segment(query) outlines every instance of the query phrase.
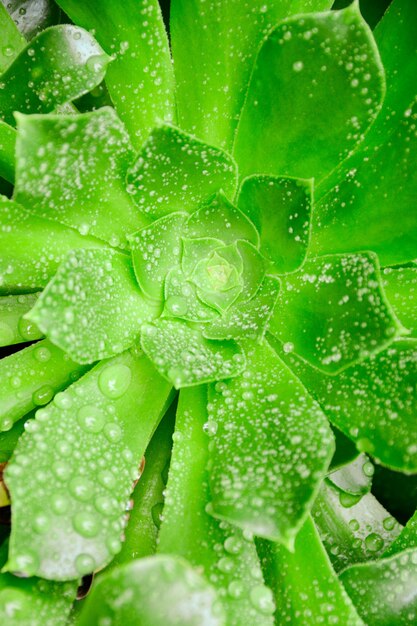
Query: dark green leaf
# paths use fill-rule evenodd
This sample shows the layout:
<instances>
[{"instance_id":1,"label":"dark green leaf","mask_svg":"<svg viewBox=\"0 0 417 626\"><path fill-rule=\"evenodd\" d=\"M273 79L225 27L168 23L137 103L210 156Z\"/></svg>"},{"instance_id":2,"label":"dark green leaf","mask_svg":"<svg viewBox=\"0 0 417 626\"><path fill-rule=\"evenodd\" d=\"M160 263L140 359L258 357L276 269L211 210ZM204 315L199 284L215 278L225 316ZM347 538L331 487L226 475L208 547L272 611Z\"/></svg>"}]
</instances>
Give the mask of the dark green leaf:
<instances>
[{"instance_id":1,"label":"dark green leaf","mask_svg":"<svg viewBox=\"0 0 417 626\"><path fill-rule=\"evenodd\" d=\"M46 113L52 111L57 107L74 99L89 91L101 82L110 59L87 31L71 25L53 26L38 35L4 72L0 77L2 88L0 92L0 117L9 124L14 124L13 112L32 113Z\"/></svg>"},{"instance_id":2,"label":"dark green leaf","mask_svg":"<svg viewBox=\"0 0 417 626\"><path fill-rule=\"evenodd\" d=\"M136 283L130 258L126 255L108 248L100 250L81 250L70 252L60 266L56 274L26 317L37 325L51 340L79 363L90 363L119 353L131 346L138 340L141 326L146 321L153 319L158 313L158 308L143 297Z\"/></svg>"},{"instance_id":3,"label":"dark green leaf","mask_svg":"<svg viewBox=\"0 0 417 626\"><path fill-rule=\"evenodd\" d=\"M301 266L306 255L310 232L310 215L312 207L313 183L305 180L286 178L278 178L267 176L252 176L244 180L239 191L238 206L252 220L260 235L261 245L260 250L264 256L273 262L273 267L278 274L294 271Z\"/></svg>"},{"instance_id":4,"label":"dark green leaf","mask_svg":"<svg viewBox=\"0 0 417 626\"><path fill-rule=\"evenodd\" d=\"M126 131L112 108L104 108L95 112L78 115L18 116L18 127L15 199L35 215L59 222L76 229L83 235L89 234L107 241L113 246L127 247L126 236L144 226L145 222L127 193L125 180L128 167L134 156Z\"/></svg>"},{"instance_id":5,"label":"dark green leaf","mask_svg":"<svg viewBox=\"0 0 417 626\"><path fill-rule=\"evenodd\" d=\"M324 372L334 374L380 350L387 346L397 337L405 332L393 314L383 293L377 256L366 252L357 254L331 255L308 260L300 271L282 278L282 284L271 325L271 332L283 342L285 352L294 352Z\"/></svg>"},{"instance_id":6,"label":"dark green leaf","mask_svg":"<svg viewBox=\"0 0 417 626\"><path fill-rule=\"evenodd\" d=\"M26 423L26 433L20 440L6 471L6 479L13 502L13 521L7 570L57 580L73 579L106 565L121 548L121 533L126 522L125 515L126 505L138 474L139 464L150 438L166 408L171 388L157 373L153 366L143 355L127 352L118 357L98 365L62 394L56 396L53 403L36 413L36 419Z\"/></svg>"},{"instance_id":7,"label":"dark green leaf","mask_svg":"<svg viewBox=\"0 0 417 626\"><path fill-rule=\"evenodd\" d=\"M175 121L174 92L174 83L168 42L157 0L125 0L121 3L113 0L94 0L94 3L75 0L58 0L58 3L76 23L88 29L94 29L95 36L107 53L115 57L108 69L106 76L106 84L117 111L126 125L134 145L139 148L153 127L161 121Z\"/></svg>"},{"instance_id":8,"label":"dark green leaf","mask_svg":"<svg viewBox=\"0 0 417 626\"><path fill-rule=\"evenodd\" d=\"M269 34L258 55L239 123L234 150L241 177L262 172L271 175L322 179L340 163L361 140L378 113L385 93L384 72L372 34L360 13L357 1L345 10L295 17L285 21Z\"/></svg>"},{"instance_id":9,"label":"dark green leaf","mask_svg":"<svg viewBox=\"0 0 417 626\"><path fill-rule=\"evenodd\" d=\"M211 510L213 515L262 536L291 546L315 496L321 479L325 474L333 452L333 437L325 417L316 403L268 345L264 344L246 346L247 365L244 374L233 380L219 383L209 389L209 422L214 433L210 447L210 488L212 500Z\"/></svg>"}]
</instances>

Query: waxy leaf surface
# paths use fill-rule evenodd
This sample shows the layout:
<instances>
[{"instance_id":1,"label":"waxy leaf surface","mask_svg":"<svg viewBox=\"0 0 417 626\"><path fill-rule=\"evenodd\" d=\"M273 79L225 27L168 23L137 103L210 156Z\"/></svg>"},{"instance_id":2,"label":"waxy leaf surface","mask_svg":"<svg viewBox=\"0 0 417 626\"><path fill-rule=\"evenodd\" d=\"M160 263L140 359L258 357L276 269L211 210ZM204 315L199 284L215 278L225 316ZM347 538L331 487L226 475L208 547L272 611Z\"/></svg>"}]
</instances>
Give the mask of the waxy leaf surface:
<instances>
[{"instance_id":1,"label":"waxy leaf surface","mask_svg":"<svg viewBox=\"0 0 417 626\"><path fill-rule=\"evenodd\" d=\"M210 487L213 514L257 535L292 546L295 535L303 521L314 497L321 479L326 471L333 452L333 437L325 417L317 404L267 344L246 346L247 364L244 374L234 380L221 382L210 388L209 401L209 420L216 431L210 444Z\"/></svg>"},{"instance_id":2,"label":"waxy leaf surface","mask_svg":"<svg viewBox=\"0 0 417 626\"><path fill-rule=\"evenodd\" d=\"M80 115L34 116L18 116L18 137L16 149L16 184L14 198L36 216L54 220L76 229L83 235L89 234L102 239L114 246L127 247L126 236L142 227L144 222L126 190L125 179L128 167L133 159L134 153L125 129L113 109L107 107L97 111Z\"/></svg>"},{"instance_id":3,"label":"waxy leaf surface","mask_svg":"<svg viewBox=\"0 0 417 626\"><path fill-rule=\"evenodd\" d=\"M298 16L284 21L268 35L257 57L238 127L234 151L241 177L258 173L321 179L336 167L360 141L379 111L385 90L384 75L378 52L370 30L360 14L359 3L355 2L344 11Z\"/></svg>"},{"instance_id":4,"label":"waxy leaf surface","mask_svg":"<svg viewBox=\"0 0 417 626\"><path fill-rule=\"evenodd\" d=\"M192 386L239 375L245 368L245 357L239 345L233 341L214 341L204 338L200 331L188 326L185 322L159 318L152 324L144 325L141 337L141 344L144 351L154 363L160 374L166 378L177 388Z\"/></svg>"},{"instance_id":5,"label":"waxy leaf surface","mask_svg":"<svg viewBox=\"0 0 417 626\"><path fill-rule=\"evenodd\" d=\"M139 337L141 325L156 316L158 312L142 295L136 283L130 258L126 255L108 248L101 250L80 250L69 253L33 308L27 315L51 340L79 363L88 363L117 354L130 347Z\"/></svg>"},{"instance_id":6,"label":"waxy leaf surface","mask_svg":"<svg viewBox=\"0 0 417 626\"><path fill-rule=\"evenodd\" d=\"M99 364L66 391L56 396L53 403L36 413L36 419L27 422L25 435L21 438L6 472L6 479L13 501L13 521L7 570L56 580L75 579L106 565L121 548L121 533L126 522L125 510L134 482L138 477L138 469L149 440L166 408L171 388L157 373L153 366L143 355L127 352L111 360Z\"/></svg>"},{"instance_id":7,"label":"waxy leaf surface","mask_svg":"<svg viewBox=\"0 0 417 626\"><path fill-rule=\"evenodd\" d=\"M414 156L417 150L417 91L415 79L417 72L417 4L412 0L394 0L375 32L375 36L387 74L387 96L382 110L360 149L324 182L317 191L318 202L316 207L312 241L312 251L318 254L362 250L372 250L378 253L382 265L408 262L416 258L417 242L417 212L409 209L414 205L417 189L417 173Z\"/></svg>"},{"instance_id":8,"label":"waxy leaf surface","mask_svg":"<svg viewBox=\"0 0 417 626\"><path fill-rule=\"evenodd\" d=\"M416 444L417 428L415 419L417 396L416 384L417 370L417 341L403 339L393 343L389 348L331 378L326 377L316 369L310 368L292 355L287 355L286 361L304 383L311 394L317 399L329 419L348 436L356 442L357 447L388 467L408 473L416 472L417 464L417 448Z\"/></svg>"},{"instance_id":9,"label":"waxy leaf surface","mask_svg":"<svg viewBox=\"0 0 417 626\"><path fill-rule=\"evenodd\" d=\"M296 626L303 626L308 623L313 624L342 624L346 626L365 626L332 568L313 522L309 516L296 538L294 552L290 552L283 546L265 541L259 541L259 550L264 569L267 584L272 588L276 599L276 625L290 624Z\"/></svg>"},{"instance_id":10,"label":"waxy leaf surface","mask_svg":"<svg viewBox=\"0 0 417 626\"><path fill-rule=\"evenodd\" d=\"M221 189L232 198L237 187L237 176L236 165L231 157L221 150L210 146L172 126L164 125L153 130L128 174L128 188L140 210L151 218L156 219L174 211L195 211L201 202Z\"/></svg>"},{"instance_id":11,"label":"waxy leaf surface","mask_svg":"<svg viewBox=\"0 0 417 626\"><path fill-rule=\"evenodd\" d=\"M226 614L228 626L272 626L274 605L271 592L264 584L254 542L250 536L227 523L218 521L205 511L209 496L207 468L210 422L206 422L206 386L181 391L177 413L173 452L163 512L163 520L159 537L158 552L183 556L196 567L202 567L206 577L216 588Z\"/></svg>"},{"instance_id":12,"label":"waxy leaf surface","mask_svg":"<svg viewBox=\"0 0 417 626\"><path fill-rule=\"evenodd\" d=\"M50 403L55 393L69 385L88 369L84 366L81 366L70 359L68 355L51 343L48 339L45 339L2 359L0 363L0 375L2 382L0 389L0 431L10 429L14 423L35 408ZM31 329L28 324L24 330Z\"/></svg>"},{"instance_id":13,"label":"waxy leaf surface","mask_svg":"<svg viewBox=\"0 0 417 626\"><path fill-rule=\"evenodd\" d=\"M1 251L0 260L0 293L19 293L42 289L52 277L56 271L60 262L68 251L81 248L99 248L105 246L104 242L94 237L80 235L78 231L55 221L32 215L22 206L4 197L0 197L0 247Z\"/></svg>"},{"instance_id":14,"label":"waxy leaf surface","mask_svg":"<svg viewBox=\"0 0 417 626\"><path fill-rule=\"evenodd\" d=\"M230 150L253 65L259 46L266 34L282 19L297 13L330 9L333 0L271 0L267 3L262 0L222 0L208 3L203 0L172 0L170 22L177 89L178 122L182 127L208 142Z\"/></svg>"},{"instance_id":15,"label":"waxy leaf surface","mask_svg":"<svg viewBox=\"0 0 417 626\"><path fill-rule=\"evenodd\" d=\"M128 129L133 144L139 149L152 128L161 121L175 121L174 92L173 74L167 37L163 23L160 9L157 0L125 0L121 3L113 0L96 0L92 3L75 0L58 0L58 3L76 23L88 29L94 29L95 36L100 44L113 59L106 75L106 83L112 100L118 113Z\"/></svg>"},{"instance_id":16,"label":"waxy leaf surface","mask_svg":"<svg viewBox=\"0 0 417 626\"><path fill-rule=\"evenodd\" d=\"M119 567L108 575L103 575L88 600L79 622L79 626L90 626L94 621L111 619L112 626L225 626L224 617L213 588L183 559L162 555L134 561Z\"/></svg>"},{"instance_id":17,"label":"waxy leaf surface","mask_svg":"<svg viewBox=\"0 0 417 626\"><path fill-rule=\"evenodd\" d=\"M282 284L271 325L271 332L282 341L286 352L294 352L313 365L327 373L334 374L384 348L404 331L394 316L382 291L377 256L370 253L331 255L308 260L300 271L281 279Z\"/></svg>"},{"instance_id":18,"label":"waxy leaf surface","mask_svg":"<svg viewBox=\"0 0 417 626\"><path fill-rule=\"evenodd\" d=\"M14 125L14 112L29 113L47 113L89 91L101 82L110 59L88 32L76 26L70 25L59 25L43 31L22 51L0 77L0 81L3 86L0 90L0 118L7 123Z\"/></svg>"},{"instance_id":19,"label":"waxy leaf surface","mask_svg":"<svg viewBox=\"0 0 417 626\"><path fill-rule=\"evenodd\" d=\"M302 264L306 255L310 233L310 214L312 207L313 186L311 181L286 178L279 178L263 176L252 176L244 180L239 191L238 204L239 208L249 217L256 227L260 236L260 252L273 263L273 270L279 274L293 271L299 268Z\"/></svg>"}]
</instances>

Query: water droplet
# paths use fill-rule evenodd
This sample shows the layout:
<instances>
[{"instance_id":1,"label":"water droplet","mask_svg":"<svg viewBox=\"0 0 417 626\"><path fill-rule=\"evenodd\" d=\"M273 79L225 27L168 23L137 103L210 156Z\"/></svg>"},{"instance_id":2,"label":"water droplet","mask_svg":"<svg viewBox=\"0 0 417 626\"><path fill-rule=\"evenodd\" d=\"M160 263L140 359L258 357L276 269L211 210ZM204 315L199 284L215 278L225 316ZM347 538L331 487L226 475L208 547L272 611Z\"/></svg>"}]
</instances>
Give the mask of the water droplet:
<instances>
[{"instance_id":1,"label":"water droplet","mask_svg":"<svg viewBox=\"0 0 417 626\"><path fill-rule=\"evenodd\" d=\"M294 351L294 344L290 342L287 342L283 344L283 350L286 354L290 353Z\"/></svg>"},{"instance_id":2,"label":"water droplet","mask_svg":"<svg viewBox=\"0 0 417 626\"><path fill-rule=\"evenodd\" d=\"M240 539L236 537L231 536L226 539L224 543L224 547L226 551L232 554L239 554L239 553L242 549L242 543Z\"/></svg>"},{"instance_id":3,"label":"water droplet","mask_svg":"<svg viewBox=\"0 0 417 626\"><path fill-rule=\"evenodd\" d=\"M119 398L126 392L130 385L132 374L130 368L123 364L116 364L107 367L102 371L99 377L99 387L102 393L107 397L113 399Z\"/></svg>"},{"instance_id":4,"label":"water droplet","mask_svg":"<svg viewBox=\"0 0 417 626\"><path fill-rule=\"evenodd\" d=\"M24 573L25 575L30 576L34 575L38 566L38 560L35 554L31 552L27 551L17 555L13 560L13 569L18 572Z\"/></svg>"},{"instance_id":5,"label":"water droplet","mask_svg":"<svg viewBox=\"0 0 417 626\"><path fill-rule=\"evenodd\" d=\"M235 563L233 559L229 557L223 557L218 561L217 566L219 570L225 573L230 573L235 567Z\"/></svg>"},{"instance_id":6,"label":"water droplet","mask_svg":"<svg viewBox=\"0 0 417 626\"><path fill-rule=\"evenodd\" d=\"M359 529L360 525L358 521L359 520L353 519L352 518L349 522L349 526L353 531L357 531Z\"/></svg>"},{"instance_id":7,"label":"water droplet","mask_svg":"<svg viewBox=\"0 0 417 626\"><path fill-rule=\"evenodd\" d=\"M51 521L48 515L47 515L43 513L39 513L35 518L33 524L34 531L40 534L46 533L49 529Z\"/></svg>"},{"instance_id":8,"label":"water droplet","mask_svg":"<svg viewBox=\"0 0 417 626\"><path fill-rule=\"evenodd\" d=\"M111 498L107 496L98 496L95 501L95 506L98 512L104 514L102 515L111 516L115 513L116 505L115 501Z\"/></svg>"},{"instance_id":9,"label":"water droplet","mask_svg":"<svg viewBox=\"0 0 417 626\"><path fill-rule=\"evenodd\" d=\"M82 429L87 432L92 433L98 433L102 431L105 423L105 416L102 410L97 407L93 405L85 405L79 409L77 415L77 420Z\"/></svg>"},{"instance_id":10,"label":"water droplet","mask_svg":"<svg viewBox=\"0 0 417 626\"><path fill-rule=\"evenodd\" d=\"M93 572L95 567L95 562L92 556L85 554L81 554L76 557L75 562L75 566L80 575L84 575L88 573Z\"/></svg>"},{"instance_id":11,"label":"water droplet","mask_svg":"<svg viewBox=\"0 0 417 626\"><path fill-rule=\"evenodd\" d=\"M120 540L116 538L109 538L106 542L106 544L110 553L114 555L120 552L122 545Z\"/></svg>"},{"instance_id":12,"label":"water droplet","mask_svg":"<svg viewBox=\"0 0 417 626\"><path fill-rule=\"evenodd\" d=\"M359 502L361 498L361 495L353 495L346 492L341 492L339 495L339 500L341 505L346 508L349 508L353 506Z\"/></svg>"},{"instance_id":13,"label":"water droplet","mask_svg":"<svg viewBox=\"0 0 417 626\"><path fill-rule=\"evenodd\" d=\"M383 520L383 528L384 526L385 530L390 531L395 527L396 523L396 521L394 517L390 516Z\"/></svg>"},{"instance_id":14,"label":"water droplet","mask_svg":"<svg viewBox=\"0 0 417 626\"><path fill-rule=\"evenodd\" d=\"M70 481L69 486L70 493L79 501L86 501L90 500L92 495L93 489L93 485L91 481L85 478L77 476L79 477L75 477Z\"/></svg>"},{"instance_id":15,"label":"water droplet","mask_svg":"<svg viewBox=\"0 0 417 626\"><path fill-rule=\"evenodd\" d=\"M97 479L98 479L99 484L106 488L111 489L116 486L116 479L114 475L108 470L102 470L98 475Z\"/></svg>"},{"instance_id":16,"label":"water droplet","mask_svg":"<svg viewBox=\"0 0 417 626\"><path fill-rule=\"evenodd\" d=\"M5 417L0 418L0 431L5 432L5 431L9 431L13 426L14 422L12 418L7 416L3 416Z\"/></svg>"},{"instance_id":17,"label":"water droplet","mask_svg":"<svg viewBox=\"0 0 417 626\"><path fill-rule=\"evenodd\" d=\"M2 50L4 56L9 58L12 57L15 51L13 47L11 46L4 46Z\"/></svg>"},{"instance_id":18,"label":"water droplet","mask_svg":"<svg viewBox=\"0 0 417 626\"><path fill-rule=\"evenodd\" d=\"M67 497L63 494L56 494L52 496L51 502L51 506L54 512L58 514L65 514L69 507L69 501Z\"/></svg>"},{"instance_id":19,"label":"water droplet","mask_svg":"<svg viewBox=\"0 0 417 626\"><path fill-rule=\"evenodd\" d=\"M51 353L49 349L45 347L38 347L34 352L34 357L37 361L41 362L45 362L49 361L51 357Z\"/></svg>"},{"instance_id":20,"label":"water droplet","mask_svg":"<svg viewBox=\"0 0 417 626\"><path fill-rule=\"evenodd\" d=\"M49 385L43 385L37 390L33 393L32 397L32 401L35 406L41 406L47 404L52 400L54 393L53 388Z\"/></svg>"},{"instance_id":21,"label":"water droplet","mask_svg":"<svg viewBox=\"0 0 417 626\"><path fill-rule=\"evenodd\" d=\"M205 433L206 433L210 436L214 436L216 434L218 427L218 425L216 421L210 419L203 425L203 429Z\"/></svg>"},{"instance_id":22,"label":"water droplet","mask_svg":"<svg viewBox=\"0 0 417 626\"><path fill-rule=\"evenodd\" d=\"M35 324L31 321L24 318L21 318L18 323L18 329L19 333L24 340L30 341L38 338L39 334L39 330Z\"/></svg>"},{"instance_id":23,"label":"water droplet","mask_svg":"<svg viewBox=\"0 0 417 626\"><path fill-rule=\"evenodd\" d=\"M370 533L365 539L365 545L368 550L372 552L376 552L380 550L384 545L384 541L382 537L378 534L376 533Z\"/></svg>"},{"instance_id":24,"label":"water droplet","mask_svg":"<svg viewBox=\"0 0 417 626\"><path fill-rule=\"evenodd\" d=\"M300 72L302 71L304 67L304 63L301 61L297 61L295 62L294 62L292 67L295 72Z\"/></svg>"},{"instance_id":25,"label":"water droplet","mask_svg":"<svg viewBox=\"0 0 417 626\"><path fill-rule=\"evenodd\" d=\"M117 442L121 440L122 436L122 430L120 426L116 423L111 422L113 423L107 423L104 427L104 434L108 440L108 441L113 442Z\"/></svg>"},{"instance_id":26,"label":"water droplet","mask_svg":"<svg viewBox=\"0 0 417 626\"><path fill-rule=\"evenodd\" d=\"M98 533L100 528L99 520L94 514L87 512L81 511L74 516L73 521L73 526L76 531L81 535L87 538L91 538L96 537Z\"/></svg>"},{"instance_id":27,"label":"water droplet","mask_svg":"<svg viewBox=\"0 0 417 626\"><path fill-rule=\"evenodd\" d=\"M243 584L239 581L232 581L228 586L228 593L231 598L236 599L240 598L242 596L244 589Z\"/></svg>"},{"instance_id":28,"label":"water droplet","mask_svg":"<svg viewBox=\"0 0 417 626\"><path fill-rule=\"evenodd\" d=\"M70 477L71 473L71 467L67 462L60 460L55 462L54 462L52 466L52 470L54 474L58 479L62 480L66 480Z\"/></svg>"},{"instance_id":29,"label":"water droplet","mask_svg":"<svg viewBox=\"0 0 417 626\"><path fill-rule=\"evenodd\" d=\"M362 468L365 475L365 476L370 477L371 477L374 475L375 469L373 464L369 461L368 461L364 463L363 468Z\"/></svg>"},{"instance_id":30,"label":"water droplet","mask_svg":"<svg viewBox=\"0 0 417 626\"><path fill-rule=\"evenodd\" d=\"M251 602L255 609L264 614L271 614L274 612L275 608L273 597L271 590L266 587L262 585L257 585L251 589L250 594L250 598Z\"/></svg>"},{"instance_id":31,"label":"water droplet","mask_svg":"<svg viewBox=\"0 0 417 626\"><path fill-rule=\"evenodd\" d=\"M188 310L188 305L186 300L180 296L172 296L167 299L166 303L166 307L170 314L176 316L182 316L186 314Z\"/></svg>"}]
</instances>

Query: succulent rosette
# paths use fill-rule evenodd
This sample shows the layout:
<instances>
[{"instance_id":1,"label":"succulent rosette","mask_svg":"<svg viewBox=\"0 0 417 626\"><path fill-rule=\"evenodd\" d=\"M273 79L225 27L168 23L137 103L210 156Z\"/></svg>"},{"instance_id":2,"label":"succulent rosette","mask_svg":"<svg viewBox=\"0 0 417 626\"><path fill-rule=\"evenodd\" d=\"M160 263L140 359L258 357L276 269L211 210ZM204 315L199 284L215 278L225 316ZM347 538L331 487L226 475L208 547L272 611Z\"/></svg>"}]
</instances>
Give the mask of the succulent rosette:
<instances>
[{"instance_id":1,"label":"succulent rosette","mask_svg":"<svg viewBox=\"0 0 417 626\"><path fill-rule=\"evenodd\" d=\"M73 23L56 25L58 8L23 21L19 29L0 3L0 24L8 41L0 60L0 172L4 194L0 199L0 343L5 346L27 345L0 360L0 468L0 511L11 505L11 530L0 535L0 615L12 625L239 626L290 624L413 624L417 616L415 515L403 528L370 491L376 464L384 480L417 473L417 268L417 221L411 207L417 184L411 156L416 153L415 89L408 77L416 75L416 5L410 0L394 0L373 33L356 3L337 11L330 0L304 0L242 3L238 0L172 0L169 44L157 0L57 1ZM97 573L91 596L72 608L79 582Z\"/></svg>"}]
</instances>

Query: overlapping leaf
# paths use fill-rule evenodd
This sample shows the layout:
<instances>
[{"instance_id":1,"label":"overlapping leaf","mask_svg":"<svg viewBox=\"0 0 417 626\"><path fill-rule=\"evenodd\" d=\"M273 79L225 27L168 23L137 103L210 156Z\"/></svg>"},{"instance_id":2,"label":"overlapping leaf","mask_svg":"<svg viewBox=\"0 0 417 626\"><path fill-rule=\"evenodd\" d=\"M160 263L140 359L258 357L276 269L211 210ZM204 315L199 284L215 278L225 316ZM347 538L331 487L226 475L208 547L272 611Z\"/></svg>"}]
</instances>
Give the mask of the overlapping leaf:
<instances>
[{"instance_id":1,"label":"overlapping leaf","mask_svg":"<svg viewBox=\"0 0 417 626\"><path fill-rule=\"evenodd\" d=\"M138 475L139 464L149 440L169 400L170 387L157 373L151 363L142 355L127 352L112 360L99 364L68 390L56 396L53 403L36 413L36 419L27 422L25 435L21 438L7 469L6 480L13 500L13 521L7 570L57 580L75 579L108 563L121 548L121 534L126 521L124 516L128 499Z\"/></svg>"},{"instance_id":2,"label":"overlapping leaf","mask_svg":"<svg viewBox=\"0 0 417 626\"><path fill-rule=\"evenodd\" d=\"M206 387L181 391L176 420L175 438L158 547L159 552L182 556L196 567L202 567L206 577L216 589L225 611L228 626L251 626L255 623L261 626L272 626L274 605L270 590L264 585L254 542L250 534L244 533L225 522L220 522L209 515L205 509L209 495L208 476L206 467L208 455L208 435L210 431L210 422L206 422ZM181 526L182 532L177 532Z\"/></svg>"},{"instance_id":3,"label":"overlapping leaf","mask_svg":"<svg viewBox=\"0 0 417 626\"><path fill-rule=\"evenodd\" d=\"M214 433L210 447L210 486L213 514L257 535L291 545L315 496L319 483L327 469L333 450L333 438L325 416L297 379L266 344L246 346L247 364L244 373L236 379L219 383L211 387L209 397L209 422Z\"/></svg>"}]
</instances>

